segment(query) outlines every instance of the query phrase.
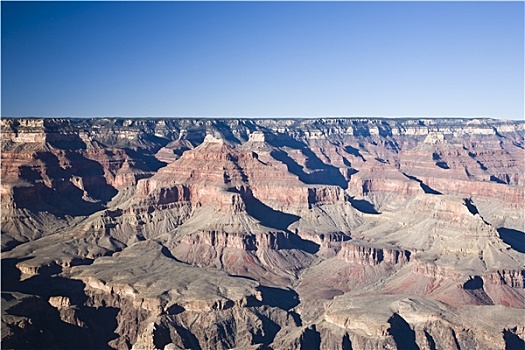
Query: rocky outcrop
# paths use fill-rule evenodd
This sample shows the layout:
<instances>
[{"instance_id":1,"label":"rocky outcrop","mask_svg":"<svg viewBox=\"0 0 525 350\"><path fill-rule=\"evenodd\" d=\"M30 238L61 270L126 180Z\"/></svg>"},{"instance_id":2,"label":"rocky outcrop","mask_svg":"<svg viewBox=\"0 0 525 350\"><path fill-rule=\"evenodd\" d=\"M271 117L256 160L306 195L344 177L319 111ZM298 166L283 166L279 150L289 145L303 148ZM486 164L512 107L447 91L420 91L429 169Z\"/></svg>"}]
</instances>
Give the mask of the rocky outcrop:
<instances>
[{"instance_id":1,"label":"rocky outcrop","mask_svg":"<svg viewBox=\"0 0 525 350\"><path fill-rule=\"evenodd\" d=\"M392 248L381 248L372 246L368 244L358 243L354 241L344 242L341 249L338 254L338 258L345 261L346 263L361 264L366 264L372 266L376 266L383 262L387 264L403 264L409 262L411 253L409 251Z\"/></svg>"},{"instance_id":2,"label":"rocky outcrop","mask_svg":"<svg viewBox=\"0 0 525 350\"><path fill-rule=\"evenodd\" d=\"M492 273L483 276L483 279L486 283L498 285L507 285L513 288L525 289L525 270L499 270Z\"/></svg>"},{"instance_id":3,"label":"rocky outcrop","mask_svg":"<svg viewBox=\"0 0 525 350\"><path fill-rule=\"evenodd\" d=\"M225 349L230 348L319 349L422 349L523 348L525 331L521 325L525 299L522 238L525 173L525 122L484 119L393 119L347 118L287 119L5 118L1 119L2 310L2 345L12 348L36 347L67 348L76 343L87 348L148 349Z\"/></svg>"},{"instance_id":4,"label":"rocky outcrop","mask_svg":"<svg viewBox=\"0 0 525 350\"><path fill-rule=\"evenodd\" d=\"M374 297L359 297L361 302L348 302L345 297L338 297L330 307L325 317L326 322L345 330L342 334L347 335L352 347L361 348L375 347L409 349L409 348L432 349L439 345L447 348L456 349L479 347L490 349L497 349L508 345L508 337L502 336L506 322L501 320L499 315L490 315L490 312L503 311L497 307L482 307L465 310L458 310L450 309L444 304L424 298L405 298L392 296ZM367 312L359 306L368 303L390 305L382 308L385 313ZM467 322L464 318L474 316L490 318L494 323L482 321L478 318L470 318ZM519 317L520 310L511 310L505 317ZM326 331L337 334L342 332L326 327ZM483 329L483 335L472 331L473 328ZM465 322L474 328L461 327ZM346 307L340 304L344 299L347 303ZM515 329L512 335L519 338Z\"/></svg>"},{"instance_id":5,"label":"rocky outcrop","mask_svg":"<svg viewBox=\"0 0 525 350\"><path fill-rule=\"evenodd\" d=\"M428 261L416 261L414 265L412 265L412 271L417 274L432 278L434 280L449 280L453 281L457 280L461 278L461 274L456 271L452 268L445 266L440 266Z\"/></svg>"},{"instance_id":6,"label":"rocky outcrop","mask_svg":"<svg viewBox=\"0 0 525 350\"><path fill-rule=\"evenodd\" d=\"M220 246L221 247L228 247L245 250L256 250L259 242L254 234L240 234L238 233L230 234L226 232L208 231L202 231L190 236L186 236L182 239L185 244L205 244L214 247ZM276 249L275 245L271 247L269 246L264 248Z\"/></svg>"}]
</instances>

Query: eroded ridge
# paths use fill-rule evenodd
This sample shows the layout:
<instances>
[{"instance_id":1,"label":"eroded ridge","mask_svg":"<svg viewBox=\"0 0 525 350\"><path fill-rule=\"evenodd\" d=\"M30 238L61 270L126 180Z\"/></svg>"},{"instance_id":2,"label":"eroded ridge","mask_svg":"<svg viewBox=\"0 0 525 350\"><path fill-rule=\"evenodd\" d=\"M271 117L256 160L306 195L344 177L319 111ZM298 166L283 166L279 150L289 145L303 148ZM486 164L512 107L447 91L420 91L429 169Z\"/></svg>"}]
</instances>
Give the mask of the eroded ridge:
<instances>
[{"instance_id":1,"label":"eroded ridge","mask_svg":"<svg viewBox=\"0 0 525 350\"><path fill-rule=\"evenodd\" d=\"M1 120L2 346L8 348L62 348L173 349L317 349L473 349L524 348L525 271L524 196L525 173L525 122L484 119L139 119L99 118L95 119L7 118Z\"/></svg>"}]
</instances>

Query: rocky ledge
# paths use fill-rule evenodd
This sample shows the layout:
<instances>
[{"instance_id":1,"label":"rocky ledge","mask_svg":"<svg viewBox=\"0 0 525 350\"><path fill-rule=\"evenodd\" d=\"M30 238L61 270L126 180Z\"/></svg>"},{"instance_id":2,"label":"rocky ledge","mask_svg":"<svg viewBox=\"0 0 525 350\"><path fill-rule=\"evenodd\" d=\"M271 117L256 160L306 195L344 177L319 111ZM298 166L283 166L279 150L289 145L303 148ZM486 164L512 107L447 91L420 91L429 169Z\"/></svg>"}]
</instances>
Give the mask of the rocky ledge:
<instances>
[{"instance_id":1,"label":"rocky ledge","mask_svg":"<svg viewBox=\"0 0 525 350\"><path fill-rule=\"evenodd\" d=\"M525 260L525 122L487 119L407 119L333 118L302 119L5 118L1 119L2 344L7 348L67 348L164 349L379 349L503 349L524 348Z\"/></svg>"}]
</instances>

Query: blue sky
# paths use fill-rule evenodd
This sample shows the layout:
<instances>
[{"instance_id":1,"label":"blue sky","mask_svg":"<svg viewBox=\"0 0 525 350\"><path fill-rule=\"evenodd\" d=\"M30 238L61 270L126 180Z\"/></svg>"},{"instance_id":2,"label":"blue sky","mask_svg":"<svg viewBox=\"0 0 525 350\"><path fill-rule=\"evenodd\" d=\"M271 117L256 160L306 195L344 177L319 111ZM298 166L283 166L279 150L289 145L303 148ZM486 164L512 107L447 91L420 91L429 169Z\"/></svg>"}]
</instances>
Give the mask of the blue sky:
<instances>
[{"instance_id":1,"label":"blue sky","mask_svg":"<svg viewBox=\"0 0 525 350\"><path fill-rule=\"evenodd\" d=\"M524 2L8 2L2 1L1 86L2 116L220 116L243 117L270 116L482 116L522 120L524 111Z\"/></svg>"}]
</instances>

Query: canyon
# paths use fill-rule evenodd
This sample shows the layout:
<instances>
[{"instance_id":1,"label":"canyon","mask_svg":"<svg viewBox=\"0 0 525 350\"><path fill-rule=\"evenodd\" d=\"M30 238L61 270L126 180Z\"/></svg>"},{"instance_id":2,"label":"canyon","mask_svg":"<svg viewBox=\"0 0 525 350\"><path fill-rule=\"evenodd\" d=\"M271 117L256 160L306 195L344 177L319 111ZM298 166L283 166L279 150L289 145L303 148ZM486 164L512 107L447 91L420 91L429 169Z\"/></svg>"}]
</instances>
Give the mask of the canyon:
<instances>
[{"instance_id":1,"label":"canyon","mask_svg":"<svg viewBox=\"0 0 525 350\"><path fill-rule=\"evenodd\" d=\"M85 349L521 349L525 348L525 121L448 118L307 118L227 119L193 118L1 118L1 144L2 348L16 349L81 348Z\"/></svg>"}]
</instances>

